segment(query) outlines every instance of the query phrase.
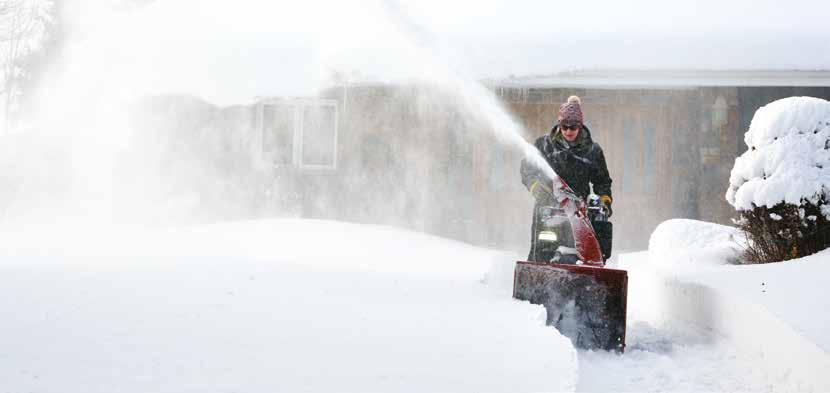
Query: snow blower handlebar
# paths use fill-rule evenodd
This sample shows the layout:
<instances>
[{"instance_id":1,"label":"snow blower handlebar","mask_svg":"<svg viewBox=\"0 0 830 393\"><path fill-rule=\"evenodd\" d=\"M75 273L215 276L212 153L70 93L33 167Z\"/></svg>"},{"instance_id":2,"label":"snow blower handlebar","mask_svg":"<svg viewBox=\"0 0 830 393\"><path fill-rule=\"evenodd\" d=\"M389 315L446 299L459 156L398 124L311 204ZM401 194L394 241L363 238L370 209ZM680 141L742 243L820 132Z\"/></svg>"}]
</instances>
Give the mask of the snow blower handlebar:
<instances>
[{"instance_id":1,"label":"snow blower handlebar","mask_svg":"<svg viewBox=\"0 0 830 393\"><path fill-rule=\"evenodd\" d=\"M603 222L608 220L609 216L606 206L602 202L600 196L594 193L593 184L589 182L590 189L590 193L587 199L587 207L589 219L593 222Z\"/></svg>"}]
</instances>

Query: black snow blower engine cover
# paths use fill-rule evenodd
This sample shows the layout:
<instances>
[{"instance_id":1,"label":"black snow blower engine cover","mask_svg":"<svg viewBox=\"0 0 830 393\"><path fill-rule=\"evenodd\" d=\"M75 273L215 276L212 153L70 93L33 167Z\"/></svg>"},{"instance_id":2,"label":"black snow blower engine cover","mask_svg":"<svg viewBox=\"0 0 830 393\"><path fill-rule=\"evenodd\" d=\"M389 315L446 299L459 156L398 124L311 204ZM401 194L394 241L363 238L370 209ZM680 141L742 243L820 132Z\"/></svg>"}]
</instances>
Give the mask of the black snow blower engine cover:
<instances>
[{"instance_id":1,"label":"black snow blower engine cover","mask_svg":"<svg viewBox=\"0 0 830 393\"><path fill-rule=\"evenodd\" d=\"M596 220L591 203L593 195L589 197L588 203L577 197L563 180L556 178L553 195L558 204L553 210L561 211L572 232L575 251L573 258L568 258L566 247L560 247L550 260L531 262L518 261L515 267L513 297L544 306L547 311L547 324L556 327L560 333L571 339L576 348L623 352L625 347L628 272L621 270L605 268L604 263L611 255L611 224L604 219ZM552 242L557 238L553 230L540 235ZM573 264L561 263L572 260Z\"/></svg>"}]
</instances>

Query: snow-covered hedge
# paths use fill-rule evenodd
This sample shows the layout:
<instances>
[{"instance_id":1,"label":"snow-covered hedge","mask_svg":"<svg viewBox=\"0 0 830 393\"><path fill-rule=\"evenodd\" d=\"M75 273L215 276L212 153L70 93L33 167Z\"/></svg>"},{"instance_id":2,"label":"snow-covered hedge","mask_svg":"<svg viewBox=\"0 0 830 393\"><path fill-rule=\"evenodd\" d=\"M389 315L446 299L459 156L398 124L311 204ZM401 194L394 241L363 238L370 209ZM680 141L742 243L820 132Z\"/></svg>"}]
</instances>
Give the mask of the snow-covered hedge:
<instances>
[{"instance_id":1,"label":"snow-covered hedge","mask_svg":"<svg viewBox=\"0 0 830 393\"><path fill-rule=\"evenodd\" d=\"M739 226L746 231L749 239L747 257L751 260L766 262L795 258L813 253L830 245L829 229L830 207L826 203L830 181L830 102L813 97L791 97L775 101L757 110L744 139L749 149L736 160L730 176L730 184L726 196L727 201L740 212Z\"/></svg>"}]
</instances>

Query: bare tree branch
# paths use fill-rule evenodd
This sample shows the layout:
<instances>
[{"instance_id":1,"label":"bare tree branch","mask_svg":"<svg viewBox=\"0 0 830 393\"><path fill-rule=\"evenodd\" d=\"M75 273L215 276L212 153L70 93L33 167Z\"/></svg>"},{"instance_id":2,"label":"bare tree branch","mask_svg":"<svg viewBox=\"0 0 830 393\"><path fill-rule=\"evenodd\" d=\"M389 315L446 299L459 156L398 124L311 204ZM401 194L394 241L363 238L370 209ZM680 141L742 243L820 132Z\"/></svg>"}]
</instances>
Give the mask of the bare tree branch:
<instances>
[{"instance_id":1,"label":"bare tree branch","mask_svg":"<svg viewBox=\"0 0 830 393\"><path fill-rule=\"evenodd\" d=\"M52 0L0 0L0 95L3 101L3 122L6 127L12 111L20 94L20 86L22 78L25 78L24 59L42 44L49 19L48 11L53 7Z\"/></svg>"}]
</instances>

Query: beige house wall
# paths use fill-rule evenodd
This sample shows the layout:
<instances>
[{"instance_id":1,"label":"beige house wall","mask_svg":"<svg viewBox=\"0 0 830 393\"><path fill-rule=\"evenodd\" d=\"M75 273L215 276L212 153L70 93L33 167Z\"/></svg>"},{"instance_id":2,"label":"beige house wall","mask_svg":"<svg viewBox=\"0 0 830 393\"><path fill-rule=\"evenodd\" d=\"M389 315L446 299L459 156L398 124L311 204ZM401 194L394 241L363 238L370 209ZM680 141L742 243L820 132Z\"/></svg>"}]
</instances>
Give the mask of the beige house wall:
<instances>
[{"instance_id":1,"label":"beige house wall","mask_svg":"<svg viewBox=\"0 0 830 393\"><path fill-rule=\"evenodd\" d=\"M500 141L491 126L469 112L454 93L427 86L403 85L363 85L332 87L316 99L335 103L337 110L337 163L334 169L311 169L299 167L287 159L278 164L262 161L261 134L257 119L261 103L222 109L173 97L155 101L139 110L136 118L143 119L138 136L153 141L123 155L139 157L149 151L178 165L159 170L161 181L182 200L196 200L188 209L206 214L205 220L264 217L306 217L398 226L481 245L526 252L533 201L519 179L520 150ZM573 94L581 96L586 120L595 140L603 147L613 181L615 250L644 249L655 226L669 218L690 218L728 224L734 213L724 198L731 166L744 148L742 139L756 108L775 99L793 95L809 95L830 99L829 87L750 87L580 88L516 86L491 88L510 114L524 126L528 143L549 130L560 103ZM125 168L126 173L140 174L145 168ZM162 202L165 194L144 196ZM190 172L209 174L201 179Z\"/></svg>"}]
</instances>

